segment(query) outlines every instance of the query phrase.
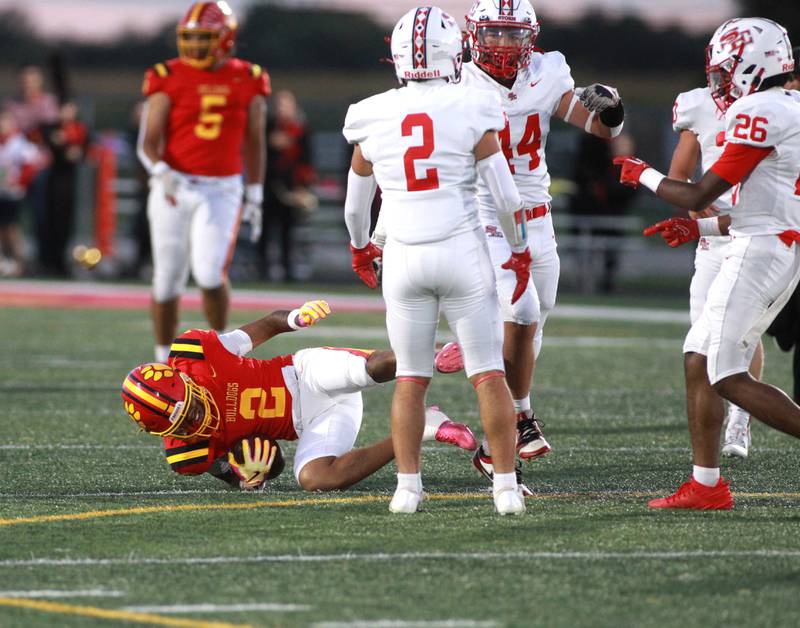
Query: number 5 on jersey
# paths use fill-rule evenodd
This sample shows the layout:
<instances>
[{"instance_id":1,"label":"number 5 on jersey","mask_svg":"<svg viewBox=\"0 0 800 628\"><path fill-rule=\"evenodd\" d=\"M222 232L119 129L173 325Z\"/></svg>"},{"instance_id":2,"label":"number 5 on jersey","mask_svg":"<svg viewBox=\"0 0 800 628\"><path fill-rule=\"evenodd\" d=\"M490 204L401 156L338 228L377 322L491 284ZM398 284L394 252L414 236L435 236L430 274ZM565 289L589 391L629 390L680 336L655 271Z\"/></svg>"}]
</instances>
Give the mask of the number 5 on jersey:
<instances>
[{"instance_id":1,"label":"number 5 on jersey","mask_svg":"<svg viewBox=\"0 0 800 628\"><path fill-rule=\"evenodd\" d=\"M415 128L422 128L422 145L412 146L407 149L404 155L404 167L408 192L434 190L440 188L437 168L429 168L425 170L425 176L421 178L417 177L414 161L430 158L434 150L433 120L425 113L408 114L401 123L402 137L412 136Z\"/></svg>"}]
</instances>

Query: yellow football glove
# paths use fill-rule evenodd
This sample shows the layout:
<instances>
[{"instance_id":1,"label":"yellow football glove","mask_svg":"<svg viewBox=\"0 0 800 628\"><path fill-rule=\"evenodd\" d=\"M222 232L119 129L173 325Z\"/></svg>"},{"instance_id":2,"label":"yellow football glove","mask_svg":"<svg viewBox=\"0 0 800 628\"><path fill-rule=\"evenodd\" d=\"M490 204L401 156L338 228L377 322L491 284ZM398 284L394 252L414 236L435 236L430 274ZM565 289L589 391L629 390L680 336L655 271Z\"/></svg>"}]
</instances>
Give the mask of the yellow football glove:
<instances>
[{"instance_id":1,"label":"yellow football glove","mask_svg":"<svg viewBox=\"0 0 800 628\"><path fill-rule=\"evenodd\" d=\"M265 481L275 459L278 450L277 446L268 440L256 436L251 439L245 439L241 440L242 450L242 462L237 462L232 450L228 454L228 461L232 469L240 479L240 488L248 490L259 488ZM253 446L252 451L250 444L252 439Z\"/></svg>"},{"instance_id":2,"label":"yellow football glove","mask_svg":"<svg viewBox=\"0 0 800 628\"><path fill-rule=\"evenodd\" d=\"M331 312L330 307L326 301L322 300L313 300L305 303L299 308L292 311L289 316L289 325L294 329L304 328L312 326L322 319L326 318Z\"/></svg>"}]
</instances>

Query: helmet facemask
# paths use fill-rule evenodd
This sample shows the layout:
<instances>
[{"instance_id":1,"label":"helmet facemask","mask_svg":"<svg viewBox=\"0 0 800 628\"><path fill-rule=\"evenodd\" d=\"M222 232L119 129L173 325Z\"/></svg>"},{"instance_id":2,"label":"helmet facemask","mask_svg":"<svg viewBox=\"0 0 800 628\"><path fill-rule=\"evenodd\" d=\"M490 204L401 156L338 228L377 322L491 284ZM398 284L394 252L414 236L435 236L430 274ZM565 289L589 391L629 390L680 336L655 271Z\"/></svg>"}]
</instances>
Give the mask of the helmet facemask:
<instances>
[{"instance_id":1,"label":"helmet facemask","mask_svg":"<svg viewBox=\"0 0 800 628\"><path fill-rule=\"evenodd\" d=\"M513 79L520 70L528 66L539 31L539 25L506 24L501 22L479 23L472 22L468 24L472 58L476 64L492 76L496 78Z\"/></svg>"},{"instance_id":2,"label":"helmet facemask","mask_svg":"<svg viewBox=\"0 0 800 628\"><path fill-rule=\"evenodd\" d=\"M171 424L169 428L161 432L150 432L160 436L169 436L177 439L188 440L199 437L209 437L218 429L220 422L220 414L217 406L209 391L196 383L183 373L179 373L186 386L186 396L183 402L177 403L175 409L169 419Z\"/></svg>"},{"instance_id":3,"label":"helmet facemask","mask_svg":"<svg viewBox=\"0 0 800 628\"><path fill-rule=\"evenodd\" d=\"M208 69L218 58L217 52L219 48L220 39L220 33L215 31L196 28L186 28L178 26L177 31L177 43L180 59L186 63L198 69Z\"/></svg>"},{"instance_id":4,"label":"helmet facemask","mask_svg":"<svg viewBox=\"0 0 800 628\"><path fill-rule=\"evenodd\" d=\"M714 65L711 64L711 49L709 46L706 53L706 73L708 85L712 97L716 104L718 109L723 113L739 98L742 96L741 90L735 84L733 80L733 75L740 57L733 55Z\"/></svg>"}]
</instances>

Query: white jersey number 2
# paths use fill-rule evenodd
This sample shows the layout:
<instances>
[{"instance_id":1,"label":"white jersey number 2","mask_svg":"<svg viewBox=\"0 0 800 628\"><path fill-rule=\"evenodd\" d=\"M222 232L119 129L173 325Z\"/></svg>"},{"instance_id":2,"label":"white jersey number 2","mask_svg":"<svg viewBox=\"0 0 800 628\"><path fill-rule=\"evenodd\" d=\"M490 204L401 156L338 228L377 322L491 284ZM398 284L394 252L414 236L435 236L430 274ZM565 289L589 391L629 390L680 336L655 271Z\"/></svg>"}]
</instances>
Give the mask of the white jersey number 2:
<instances>
[{"instance_id":1,"label":"white jersey number 2","mask_svg":"<svg viewBox=\"0 0 800 628\"><path fill-rule=\"evenodd\" d=\"M402 136L407 137L413 135L413 129L419 126L422 130L422 145L409 147L404 154L404 166L408 192L434 190L440 188L437 168L427 168L423 178L417 178L415 167L415 160L430 158L434 150L433 120L427 114L423 113L408 114L403 120L401 126Z\"/></svg>"}]
</instances>

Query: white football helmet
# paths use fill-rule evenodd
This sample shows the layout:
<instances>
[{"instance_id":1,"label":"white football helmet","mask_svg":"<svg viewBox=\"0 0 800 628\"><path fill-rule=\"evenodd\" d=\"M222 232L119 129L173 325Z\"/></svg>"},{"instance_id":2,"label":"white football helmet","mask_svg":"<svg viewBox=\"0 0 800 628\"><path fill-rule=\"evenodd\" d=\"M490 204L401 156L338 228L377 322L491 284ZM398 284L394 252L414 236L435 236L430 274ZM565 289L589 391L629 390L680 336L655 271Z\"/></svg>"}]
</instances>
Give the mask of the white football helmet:
<instances>
[{"instance_id":1,"label":"white football helmet","mask_svg":"<svg viewBox=\"0 0 800 628\"><path fill-rule=\"evenodd\" d=\"M757 91L765 79L790 72L794 69L792 50L786 30L774 21L763 18L735 18L727 21L716 30L706 49L706 73L711 94L722 113L737 99Z\"/></svg>"},{"instance_id":2,"label":"white football helmet","mask_svg":"<svg viewBox=\"0 0 800 628\"><path fill-rule=\"evenodd\" d=\"M429 6L415 8L406 13L395 26L391 38L391 52L397 78L403 84L409 80L426 80L442 78L454 83L459 81L461 76L463 45L462 33L454 19L438 7Z\"/></svg>"},{"instance_id":3,"label":"white football helmet","mask_svg":"<svg viewBox=\"0 0 800 628\"><path fill-rule=\"evenodd\" d=\"M539 26L534 9L528 0L476 0L466 17L466 22L471 55L474 62L492 76L496 78L513 79L517 72L528 65L539 33Z\"/></svg>"}]
</instances>

